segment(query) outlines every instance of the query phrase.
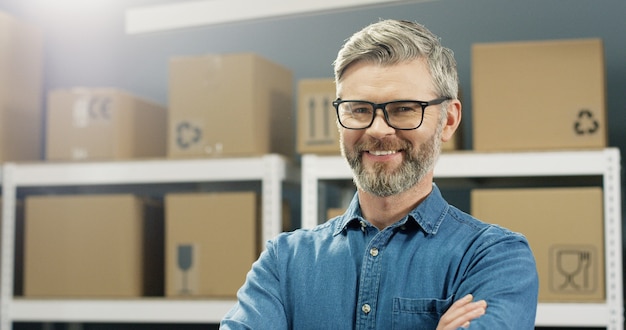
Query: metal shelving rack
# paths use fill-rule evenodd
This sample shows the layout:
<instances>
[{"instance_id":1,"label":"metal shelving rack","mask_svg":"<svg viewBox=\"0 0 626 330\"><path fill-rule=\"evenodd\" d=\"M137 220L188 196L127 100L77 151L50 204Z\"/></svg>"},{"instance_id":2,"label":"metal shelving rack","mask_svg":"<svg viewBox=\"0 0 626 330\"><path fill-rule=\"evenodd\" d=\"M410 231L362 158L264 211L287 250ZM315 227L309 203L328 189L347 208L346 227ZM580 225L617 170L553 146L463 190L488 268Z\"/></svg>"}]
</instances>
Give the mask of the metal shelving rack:
<instances>
[{"instance_id":1,"label":"metal shelving rack","mask_svg":"<svg viewBox=\"0 0 626 330\"><path fill-rule=\"evenodd\" d=\"M2 228L0 278L0 330L10 330L14 321L40 322L113 322L164 323L218 323L227 310L236 302L229 300L188 300L157 298L145 298L118 300L103 300L41 299L17 298L13 297L16 189L22 187L85 186L139 184L167 184L171 183L260 181L262 197L262 240L268 240L282 231L281 207L282 197L282 182L299 182L298 171L282 156L272 154L258 157L213 159L124 161L84 163L75 162L69 163L5 164L2 168Z\"/></svg>"},{"instance_id":2,"label":"metal shelving rack","mask_svg":"<svg viewBox=\"0 0 626 330\"><path fill-rule=\"evenodd\" d=\"M604 199L604 220L606 279L606 301L602 303L539 303L536 320L536 326L574 326L605 327L609 330L623 329L622 250L620 175L620 151L614 147L600 150L537 152L496 153L461 152L442 154L435 169L435 178L541 177L570 176L602 176ZM339 156L303 155L302 160L302 227L310 228L318 224L318 189L320 180L352 179L351 172L345 160Z\"/></svg>"}]
</instances>

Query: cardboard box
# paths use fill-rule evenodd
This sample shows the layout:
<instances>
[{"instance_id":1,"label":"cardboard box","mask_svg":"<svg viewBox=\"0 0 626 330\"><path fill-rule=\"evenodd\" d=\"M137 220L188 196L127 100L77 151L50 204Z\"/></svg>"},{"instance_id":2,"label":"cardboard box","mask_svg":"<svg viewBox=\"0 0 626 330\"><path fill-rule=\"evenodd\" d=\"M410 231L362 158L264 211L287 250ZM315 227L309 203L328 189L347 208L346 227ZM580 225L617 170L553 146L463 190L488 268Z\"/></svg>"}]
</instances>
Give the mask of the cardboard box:
<instances>
[{"instance_id":1,"label":"cardboard box","mask_svg":"<svg viewBox=\"0 0 626 330\"><path fill-rule=\"evenodd\" d=\"M252 156L270 153L278 153L290 157L295 153L292 74L290 70L252 53L209 55L172 58L170 62L169 89L169 134L167 155L171 158L180 158L218 156Z\"/></svg>"},{"instance_id":2,"label":"cardboard box","mask_svg":"<svg viewBox=\"0 0 626 330\"><path fill-rule=\"evenodd\" d=\"M258 257L260 250L258 216L258 203L256 194L252 192L221 192L219 193L185 193L167 194L165 198L166 220L166 287L165 294L169 297L222 297L233 298L245 281L245 277L252 264Z\"/></svg>"},{"instance_id":3,"label":"cardboard box","mask_svg":"<svg viewBox=\"0 0 626 330\"><path fill-rule=\"evenodd\" d=\"M132 195L121 194L117 195L80 195L30 196L26 198L25 208L24 281L24 295L30 297L71 297L78 298L99 297L103 298L134 297L163 294L163 237L162 206L144 201Z\"/></svg>"},{"instance_id":4,"label":"cardboard box","mask_svg":"<svg viewBox=\"0 0 626 330\"><path fill-rule=\"evenodd\" d=\"M503 226L526 236L536 259L540 282L539 301L544 302L602 302L605 298L605 268L603 205L602 189L598 187L584 187L582 188L545 188L473 190L471 194L471 206L472 214L481 220Z\"/></svg>"},{"instance_id":5,"label":"cardboard box","mask_svg":"<svg viewBox=\"0 0 626 330\"><path fill-rule=\"evenodd\" d=\"M340 154L339 139L339 133L335 108L333 107L332 103L336 98L336 93L334 79L328 78L326 79L303 79L298 82L298 132L297 136L298 144L298 153L303 154Z\"/></svg>"},{"instance_id":6,"label":"cardboard box","mask_svg":"<svg viewBox=\"0 0 626 330\"><path fill-rule=\"evenodd\" d=\"M328 78L324 79L303 79L298 82L298 101L297 150L299 154L339 155L341 153L339 143L339 129L336 117L336 111L332 104L336 97L335 83L333 78ZM442 144L442 151L451 151L461 149L461 126L459 128L452 139Z\"/></svg>"},{"instance_id":7,"label":"cardboard box","mask_svg":"<svg viewBox=\"0 0 626 330\"><path fill-rule=\"evenodd\" d=\"M503 151L594 148L602 148L607 146L607 127L605 97L605 71L603 45L600 39L576 39L547 41L474 44L472 50L473 149L480 151Z\"/></svg>"},{"instance_id":8,"label":"cardboard box","mask_svg":"<svg viewBox=\"0 0 626 330\"><path fill-rule=\"evenodd\" d=\"M346 211L346 209L344 208L328 208L326 214L326 220L329 220L337 216L339 216L343 215Z\"/></svg>"},{"instance_id":9,"label":"cardboard box","mask_svg":"<svg viewBox=\"0 0 626 330\"><path fill-rule=\"evenodd\" d=\"M49 93L48 100L47 142L46 160L117 160L141 158L157 158L164 157L166 153L166 122L167 111L164 107L121 90L110 88L75 88L54 90Z\"/></svg>"},{"instance_id":10,"label":"cardboard box","mask_svg":"<svg viewBox=\"0 0 626 330\"><path fill-rule=\"evenodd\" d=\"M0 162L13 161L29 161L42 159L42 140L43 117L42 113L43 59L43 37L40 31L0 11L0 156Z\"/></svg>"}]
</instances>

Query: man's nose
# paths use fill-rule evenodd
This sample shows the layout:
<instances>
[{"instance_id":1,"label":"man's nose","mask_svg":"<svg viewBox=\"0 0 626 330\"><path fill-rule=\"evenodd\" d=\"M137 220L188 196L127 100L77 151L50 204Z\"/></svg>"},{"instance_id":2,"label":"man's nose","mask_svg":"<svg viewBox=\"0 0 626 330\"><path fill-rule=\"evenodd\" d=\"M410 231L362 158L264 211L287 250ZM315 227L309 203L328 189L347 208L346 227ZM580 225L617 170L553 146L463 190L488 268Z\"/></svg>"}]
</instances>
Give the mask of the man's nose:
<instances>
[{"instance_id":1,"label":"man's nose","mask_svg":"<svg viewBox=\"0 0 626 330\"><path fill-rule=\"evenodd\" d=\"M385 118L384 113L382 109L376 109L375 116L371 126L367 130L368 134L378 138L395 133L395 129L393 127L389 126Z\"/></svg>"}]
</instances>

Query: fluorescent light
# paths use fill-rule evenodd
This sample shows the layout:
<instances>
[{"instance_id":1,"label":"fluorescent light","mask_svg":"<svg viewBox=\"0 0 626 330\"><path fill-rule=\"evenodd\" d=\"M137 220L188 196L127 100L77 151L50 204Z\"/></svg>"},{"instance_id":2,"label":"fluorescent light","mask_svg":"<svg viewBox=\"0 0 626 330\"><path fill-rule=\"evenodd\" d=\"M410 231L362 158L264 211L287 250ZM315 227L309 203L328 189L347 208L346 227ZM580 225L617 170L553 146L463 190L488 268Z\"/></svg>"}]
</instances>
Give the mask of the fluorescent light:
<instances>
[{"instance_id":1,"label":"fluorescent light","mask_svg":"<svg viewBox=\"0 0 626 330\"><path fill-rule=\"evenodd\" d=\"M309 0L305 1L295 0L207 0L205 1L192 1L136 7L127 9L125 14L126 24L126 33L131 34L143 33L160 31L247 20L285 16L307 13L329 11L364 6L388 3L415 2L420 0L409 1L405 0Z\"/></svg>"}]
</instances>

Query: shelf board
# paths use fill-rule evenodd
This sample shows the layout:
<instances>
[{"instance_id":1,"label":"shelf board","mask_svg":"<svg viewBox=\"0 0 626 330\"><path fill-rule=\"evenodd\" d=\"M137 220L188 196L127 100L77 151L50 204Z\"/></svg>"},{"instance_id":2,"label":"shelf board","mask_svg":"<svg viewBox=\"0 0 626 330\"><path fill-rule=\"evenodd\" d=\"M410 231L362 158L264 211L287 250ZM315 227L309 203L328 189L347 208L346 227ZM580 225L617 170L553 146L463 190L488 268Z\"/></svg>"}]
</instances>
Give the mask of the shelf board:
<instances>
[{"instance_id":1,"label":"shelf board","mask_svg":"<svg viewBox=\"0 0 626 330\"><path fill-rule=\"evenodd\" d=\"M604 173L607 156L619 151L615 149L600 149L596 150L557 151L543 152L519 152L497 153L462 152L442 153L434 171L435 177L513 177L536 176L567 176L600 175Z\"/></svg>"},{"instance_id":2,"label":"shelf board","mask_svg":"<svg viewBox=\"0 0 626 330\"><path fill-rule=\"evenodd\" d=\"M14 166L12 176L13 183L20 186L45 186L127 184L214 181L246 181L261 180L266 176L267 162L273 160L284 162L283 157L276 155L267 155L258 157L194 159L186 159L182 160L174 159L100 162L67 162L59 163L53 162L22 164Z\"/></svg>"},{"instance_id":3,"label":"shelf board","mask_svg":"<svg viewBox=\"0 0 626 330\"><path fill-rule=\"evenodd\" d=\"M565 326L584 327L605 327L609 326L608 322L609 318L609 306L604 303L539 303L538 306L535 326L554 326L561 327Z\"/></svg>"},{"instance_id":4,"label":"shelf board","mask_svg":"<svg viewBox=\"0 0 626 330\"><path fill-rule=\"evenodd\" d=\"M24 298L15 298L11 307L11 313L13 321L42 322L86 322L119 323L206 323L213 324L218 323L229 309L235 304L235 300L186 300L151 298L127 300L39 300ZM542 326L590 326L603 327L607 326L609 307L603 303L539 303L535 325Z\"/></svg>"},{"instance_id":5,"label":"shelf board","mask_svg":"<svg viewBox=\"0 0 626 330\"><path fill-rule=\"evenodd\" d=\"M15 298L10 308L10 313L14 322L73 322L128 323L206 323L210 324L219 323L228 310L233 307L236 302L232 300L190 300L157 298L109 300L71 300L43 299Z\"/></svg>"},{"instance_id":6,"label":"shelf board","mask_svg":"<svg viewBox=\"0 0 626 330\"><path fill-rule=\"evenodd\" d=\"M550 176L568 176L601 175L605 172L605 158L615 152L619 153L618 149L602 149L600 150L564 151L536 152L486 153L476 152L444 152L440 157L434 172L435 178L499 177ZM310 167L302 170L312 171L315 178L324 180L335 179L348 179L352 177L350 169L342 156L313 156L307 155L308 159L314 162Z\"/></svg>"}]
</instances>

